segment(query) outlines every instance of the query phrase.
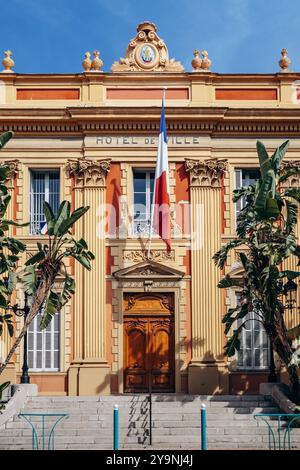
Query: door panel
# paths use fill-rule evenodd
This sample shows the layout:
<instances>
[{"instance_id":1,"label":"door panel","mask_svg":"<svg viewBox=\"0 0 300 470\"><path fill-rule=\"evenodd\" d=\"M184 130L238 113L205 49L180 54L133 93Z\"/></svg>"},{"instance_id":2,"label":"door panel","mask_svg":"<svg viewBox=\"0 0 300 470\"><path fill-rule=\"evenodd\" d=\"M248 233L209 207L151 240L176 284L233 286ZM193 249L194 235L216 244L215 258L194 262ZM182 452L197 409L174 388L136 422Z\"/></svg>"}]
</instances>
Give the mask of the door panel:
<instances>
[{"instance_id":1,"label":"door panel","mask_svg":"<svg viewBox=\"0 0 300 470\"><path fill-rule=\"evenodd\" d=\"M175 384L175 350L174 317L170 296L169 294L167 302L165 296L144 295L138 294L136 299L132 293L127 301L124 316L124 391L133 393L140 392L147 392L151 390L154 392L173 392ZM128 310L134 310L134 312L129 314Z\"/></svg>"},{"instance_id":2,"label":"door panel","mask_svg":"<svg viewBox=\"0 0 300 470\"><path fill-rule=\"evenodd\" d=\"M147 324L145 321L141 322L137 319L127 319L124 321L125 329L125 336L124 340L126 365L125 384L125 389L129 391L135 390L138 391L143 392L147 391L148 386L147 381L147 363L146 365L147 357Z\"/></svg>"},{"instance_id":3,"label":"door panel","mask_svg":"<svg viewBox=\"0 0 300 470\"><path fill-rule=\"evenodd\" d=\"M169 320L165 319L160 321L150 320L150 347L152 351L151 357L152 359L151 367L152 373L152 387L154 391L173 391L174 387L174 343L174 323L171 319Z\"/></svg>"}]
</instances>

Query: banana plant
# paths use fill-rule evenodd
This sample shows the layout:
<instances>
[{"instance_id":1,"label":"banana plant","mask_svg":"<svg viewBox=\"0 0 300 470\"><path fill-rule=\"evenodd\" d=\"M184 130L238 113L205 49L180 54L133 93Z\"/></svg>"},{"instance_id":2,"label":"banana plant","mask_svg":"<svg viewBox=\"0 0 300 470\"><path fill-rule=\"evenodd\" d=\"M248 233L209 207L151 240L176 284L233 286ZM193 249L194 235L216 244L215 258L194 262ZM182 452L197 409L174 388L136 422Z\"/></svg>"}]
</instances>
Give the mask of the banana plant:
<instances>
[{"instance_id":1,"label":"banana plant","mask_svg":"<svg viewBox=\"0 0 300 470\"><path fill-rule=\"evenodd\" d=\"M10 386L11 382L9 381L0 384L0 412L1 414L1 410L5 409L5 403L3 403L3 392Z\"/></svg>"},{"instance_id":2,"label":"banana plant","mask_svg":"<svg viewBox=\"0 0 300 470\"><path fill-rule=\"evenodd\" d=\"M6 327L10 336L13 336L13 315L5 311L9 298L15 287L16 281L16 271L21 253L25 251L26 247L23 243L7 234L11 225L18 226L24 225L6 219L6 215L9 204L11 200L6 184L9 174L9 169L6 165L0 164L0 277L0 337ZM9 131L1 135L0 136L0 149L2 149L9 141L13 137L13 133ZM4 281L7 276L8 280L8 283Z\"/></svg>"},{"instance_id":3,"label":"banana plant","mask_svg":"<svg viewBox=\"0 0 300 470\"><path fill-rule=\"evenodd\" d=\"M48 238L47 243L37 243L38 252L26 261L24 269L18 272L17 277L23 284L25 292L32 297L32 301L29 313L19 335L16 339L6 359L0 367L0 374L2 373L20 343L30 324L34 318L42 309L43 313L39 328L43 329L47 327L56 313L60 312L62 308L69 300L75 292L75 280L68 272L65 262L67 258L72 258L79 262L86 269L91 270L91 261L94 257L83 238L76 240L72 235L72 229L74 225L89 209L89 207L81 207L72 212L70 202L64 200L60 205L56 216L53 212L49 204L44 201L44 210L47 226ZM61 293L56 291L55 285L58 280L62 287Z\"/></svg>"},{"instance_id":4,"label":"banana plant","mask_svg":"<svg viewBox=\"0 0 300 470\"><path fill-rule=\"evenodd\" d=\"M289 140L278 147L271 158L262 142L257 142L257 149L260 167L260 178L255 184L235 190L233 196L233 202L244 200L243 207L237 218L236 238L220 248L213 258L218 267L223 270L230 252L238 246L245 248L239 255L241 266L244 272L243 277L239 280L227 274L218 284L219 288L237 287L240 292L240 299L236 307L228 309L223 318L227 340L225 348L225 354L232 357L240 348L240 333L249 320L249 312L258 321L262 323L272 345L288 372L294 399L300 404L300 386L298 373L300 362L300 356L299 351L294 351L291 338L300 333L300 324L292 330L288 330L284 317L284 284L286 280L292 280L298 278L300 274L298 270L287 270L282 267L284 261L293 256L299 266L300 262L300 249L295 232L298 216L298 204L300 200L300 187L288 187L289 177L300 174L300 165L284 166L282 162L289 145Z\"/></svg>"}]
</instances>

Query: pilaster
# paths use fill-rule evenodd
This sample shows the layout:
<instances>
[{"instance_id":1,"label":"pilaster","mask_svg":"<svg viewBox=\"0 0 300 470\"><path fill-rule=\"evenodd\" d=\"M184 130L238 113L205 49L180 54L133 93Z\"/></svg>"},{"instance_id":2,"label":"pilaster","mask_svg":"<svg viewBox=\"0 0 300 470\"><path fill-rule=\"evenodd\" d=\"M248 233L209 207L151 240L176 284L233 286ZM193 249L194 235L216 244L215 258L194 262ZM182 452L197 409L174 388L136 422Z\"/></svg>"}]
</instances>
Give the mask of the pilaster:
<instances>
[{"instance_id":1,"label":"pilaster","mask_svg":"<svg viewBox=\"0 0 300 470\"><path fill-rule=\"evenodd\" d=\"M107 359L106 342L106 321L105 314L106 310L105 297L105 225L104 221L106 197L106 176L110 167L110 160L88 160L82 159L68 161L68 170L70 175L74 175L75 207L90 206L89 210L75 227L75 239L85 238L89 248L95 255L91 271L84 269L79 263L75 264L76 293L74 301L74 358L69 375L69 393L75 395L90 395L109 393L109 381L110 370Z\"/></svg>"},{"instance_id":2,"label":"pilaster","mask_svg":"<svg viewBox=\"0 0 300 470\"><path fill-rule=\"evenodd\" d=\"M224 379L225 375L223 357L222 301L221 292L215 289L220 279L220 273L212 259L214 254L221 247L222 219L222 181L227 165L226 161L213 159L202 161L198 161L186 159L186 170L190 175L191 213L191 234L192 240L191 249L192 289L192 359L189 368L189 393L208 394L224 390Z\"/></svg>"}]
</instances>

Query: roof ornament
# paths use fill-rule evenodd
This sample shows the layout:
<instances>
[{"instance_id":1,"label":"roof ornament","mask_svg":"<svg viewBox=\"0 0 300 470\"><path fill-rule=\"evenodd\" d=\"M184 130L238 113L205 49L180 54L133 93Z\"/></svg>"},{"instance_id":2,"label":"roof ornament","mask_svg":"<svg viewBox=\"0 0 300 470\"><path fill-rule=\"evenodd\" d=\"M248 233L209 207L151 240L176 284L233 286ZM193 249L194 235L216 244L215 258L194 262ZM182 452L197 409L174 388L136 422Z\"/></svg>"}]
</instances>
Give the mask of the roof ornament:
<instances>
[{"instance_id":1,"label":"roof ornament","mask_svg":"<svg viewBox=\"0 0 300 470\"><path fill-rule=\"evenodd\" d=\"M100 52L99 50L95 50L93 53L94 58L91 65L92 65L92 69L97 72L100 72L103 65L103 61L101 60L99 56L100 56Z\"/></svg>"},{"instance_id":2,"label":"roof ornament","mask_svg":"<svg viewBox=\"0 0 300 470\"><path fill-rule=\"evenodd\" d=\"M281 50L281 54L282 56L278 63L281 69L279 73L282 73L291 72L289 69L289 65L291 64L291 60L288 56L288 51L285 47Z\"/></svg>"},{"instance_id":3,"label":"roof ornament","mask_svg":"<svg viewBox=\"0 0 300 470\"><path fill-rule=\"evenodd\" d=\"M208 58L208 53L205 49L201 51L202 58L199 57L200 52L199 50L195 50L193 54L194 54L194 58L191 62L193 68L193 72L210 72L211 63L212 63L211 59Z\"/></svg>"},{"instance_id":4,"label":"roof ornament","mask_svg":"<svg viewBox=\"0 0 300 470\"><path fill-rule=\"evenodd\" d=\"M85 55L85 57L82 63L82 65L84 69L85 72L89 72L91 70L91 66L92 62L90 58L91 54L90 52L86 52Z\"/></svg>"},{"instance_id":5,"label":"roof ornament","mask_svg":"<svg viewBox=\"0 0 300 470\"><path fill-rule=\"evenodd\" d=\"M13 73L15 72L11 69L13 68L15 64L12 58L11 57L12 53L10 50L6 50L4 53L5 55L4 60L3 58L2 63L4 67L3 73Z\"/></svg>"},{"instance_id":6,"label":"roof ornament","mask_svg":"<svg viewBox=\"0 0 300 470\"><path fill-rule=\"evenodd\" d=\"M92 53L88 52L85 53L85 57L82 63L83 69L84 67L84 72L90 72L91 70L97 72L102 72L101 67L102 69L103 63L103 61L99 58L100 54L99 50L95 50L93 53L94 58L95 59L91 60L91 54Z\"/></svg>"},{"instance_id":7,"label":"roof ornament","mask_svg":"<svg viewBox=\"0 0 300 470\"><path fill-rule=\"evenodd\" d=\"M157 28L155 24L148 21L144 21L137 26L137 34L130 42L127 48L125 57L120 59L119 61L115 61L111 68L112 72L130 72L128 71L139 72L161 71L170 72L183 72L184 69L180 62L174 60L174 58L169 60L168 50L163 40L157 35Z\"/></svg>"}]
</instances>

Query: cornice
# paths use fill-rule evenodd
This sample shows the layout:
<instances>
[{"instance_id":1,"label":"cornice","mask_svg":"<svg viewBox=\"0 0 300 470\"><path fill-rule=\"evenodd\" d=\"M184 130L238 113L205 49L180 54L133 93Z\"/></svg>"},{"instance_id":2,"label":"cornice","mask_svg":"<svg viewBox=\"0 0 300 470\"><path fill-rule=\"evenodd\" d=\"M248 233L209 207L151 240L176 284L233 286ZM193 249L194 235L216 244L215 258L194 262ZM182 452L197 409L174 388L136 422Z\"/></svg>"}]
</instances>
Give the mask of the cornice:
<instances>
[{"instance_id":1,"label":"cornice","mask_svg":"<svg viewBox=\"0 0 300 470\"><path fill-rule=\"evenodd\" d=\"M0 126L0 133L10 129L18 135L79 135L113 132L132 133L142 133L157 134L159 129L160 107L148 108L145 114L145 108L119 107L102 108L98 107L69 107L64 109L29 109L5 108L1 109ZM190 108L184 107L166 108L167 124L167 132L192 134L203 133L215 136L224 135L228 136L245 135L272 135L299 136L300 130L300 109L285 108L281 109L255 109L251 108L231 109L224 107L209 108L205 107Z\"/></svg>"}]
</instances>

